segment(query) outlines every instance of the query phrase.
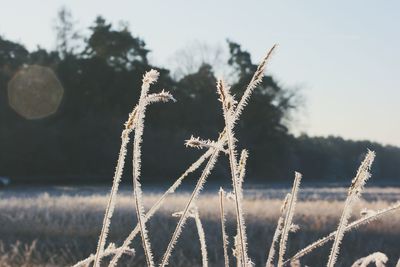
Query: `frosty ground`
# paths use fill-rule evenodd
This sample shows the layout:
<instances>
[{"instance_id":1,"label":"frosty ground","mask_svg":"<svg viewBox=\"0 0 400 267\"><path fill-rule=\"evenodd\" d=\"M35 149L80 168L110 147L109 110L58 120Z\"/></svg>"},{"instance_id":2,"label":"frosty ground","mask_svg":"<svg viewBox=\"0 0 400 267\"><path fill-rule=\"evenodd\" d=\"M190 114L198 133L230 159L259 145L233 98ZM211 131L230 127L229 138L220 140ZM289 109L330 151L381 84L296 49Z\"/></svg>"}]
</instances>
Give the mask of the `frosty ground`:
<instances>
[{"instance_id":1,"label":"frosty ground","mask_svg":"<svg viewBox=\"0 0 400 267\"><path fill-rule=\"evenodd\" d=\"M61 186L39 187L15 187L5 188L0 191L0 265L18 266L28 262L28 266L66 266L86 257L95 251L109 191L108 186ZM335 229L337 225L347 191L344 187L303 185L301 191L294 221L301 228L298 232L290 235L288 255L293 255L296 251ZM249 185L245 190L245 205L249 244L249 254L258 266L264 265L284 195L290 191L289 187L273 185L269 186ZM400 212L396 211L383 218L346 235L338 262L339 266L348 266L357 259L377 251L387 254L390 260L388 266L394 265L399 256L400 238ZM221 235L219 219L217 188L210 186L201 196L197 203L206 233L210 266L223 266ZM150 237L156 259L161 258L177 220L171 214L182 209L189 194L184 190L168 198L166 204L149 222ZM110 232L110 241L119 245L136 224L131 187L122 186ZM201 262L198 240L194 222L189 220L172 258L170 266L200 266ZM400 187L368 187L363 194L364 200L357 204L353 213L353 219L359 218L361 208L377 209L386 207L400 199ZM320 266L326 264L329 248L329 244L301 260L311 266ZM158 199L164 187L154 186L144 186L146 209ZM140 244L137 239L132 246L137 250L136 257L125 256L121 265L134 264L141 266L144 260ZM228 232L231 245L235 231L233 203L227 202L228 214Z\"/></svg>"}]
</instances>

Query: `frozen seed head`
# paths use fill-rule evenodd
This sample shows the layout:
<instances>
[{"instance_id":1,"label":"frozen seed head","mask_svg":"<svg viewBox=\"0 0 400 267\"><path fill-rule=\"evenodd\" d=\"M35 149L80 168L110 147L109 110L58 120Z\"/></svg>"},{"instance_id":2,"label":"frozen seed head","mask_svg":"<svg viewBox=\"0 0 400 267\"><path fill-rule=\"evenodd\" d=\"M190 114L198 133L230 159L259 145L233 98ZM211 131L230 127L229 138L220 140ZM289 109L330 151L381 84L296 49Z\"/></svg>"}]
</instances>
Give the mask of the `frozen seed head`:
<instances>
[{"instance_id":1,"label":"frozen seed head","mask_svg":"<svg viewBox=\"0 0 400 267\"><path fill-rule=\"evenodd\" d=\"M189 139L185 141L185 146L188 147L198 148L198 149L206 147L214 146L215 144L215 142L210 140L203 140L198 137L194 137L193 134Z\"/></svg>"},{"instance_id":2,"label":"frozen seed head","mask_svg":"<svg viewBox=\"0 0 400 267\"><path fill-rule=\"evenodd\" d=\"M222 79L219 79L217 82L217 90L220 96L219 101L221 101L222 102L224 107L227 111L231 111L235 106L237 103L237 102L231 94L230 91L230 87L227 85L225 83Z\"/></svg>"},{"instance_id":3,"label":"frozen seed head","mask_svg":"<svg viewBox=\"0 0 400 267\"><path fill-rule=\"evenodd\" d=\"M277 44L274 44L272 48L269 50L267 54L262 61L258 66L256 71L253 77L253 81L255 84L259 84L262 80L264 76L264 74L268 60L272 55L275 50L276 50Z\"/></svg>"},{"instance_id":4,"label":"frozen seed head","mask_svg":"<svg viewBox=\"0 0 400 267\"><path fill-rule=\"evenodd\" d=\"M151 94L147 96L146 100L148 103L163 102L170 102L168 101L176 102L176 100L172 95L170 92L163 90L159 93Z\"/></svg>"},{"instance_id":5,"label":"frozen seed head","mask_svg":"<svg viewBox=\"0 0 400 267\"><path fill-rule=\"evenodd\" d=\"M143 81L142 79L143 84L152 84L156 82L158 80L159 76L159 72L157 70L151 69L150 71L146 72L144 76L143 77Z\"/></svg>"},{"instance_id":6,"label":"frozen seed head","mask_svg":"<svg viewBox=\"0 0 400 267\"><path fill-rule=\"evenodd\" d=\"M375 152L368 150L367 154L364 160L361 164L357 172L356 176L352 181L348 194L351 195L360 195L363 189L366 182L370 177L371 176L370 171L370 169L375 157Z\"/></svg>"},{"instance_id":7,"label":"frozen seed head","mask_svg":"<svg viewBox=\"0 0 400 267\"><path fill-rule=\"evenodd\" d=\"M206 148L214 148L223 151L225 154L226 152L226 151L223 147L218 145L217 142L209 140L210 139L205 140L201 139L198 137L191 136L190 139L186 140L185 142L185 146L199 149Z\"/></svg>"}]
</instances>

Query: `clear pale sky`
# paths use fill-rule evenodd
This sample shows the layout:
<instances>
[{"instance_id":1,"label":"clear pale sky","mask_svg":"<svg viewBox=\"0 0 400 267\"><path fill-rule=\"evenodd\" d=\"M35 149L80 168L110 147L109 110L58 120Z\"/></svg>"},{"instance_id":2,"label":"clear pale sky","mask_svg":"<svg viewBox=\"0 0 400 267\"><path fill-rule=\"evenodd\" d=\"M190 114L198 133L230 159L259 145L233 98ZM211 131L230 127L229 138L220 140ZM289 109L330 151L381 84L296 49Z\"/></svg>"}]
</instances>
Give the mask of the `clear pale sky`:
<instances>
[{"instance_id":1,"label":"clear pale sky","mask_svg":"<svg viewBox=\"0 0 400 267\"><path fill-rule=\"evenodd\" d=\"M297 116L299 121L295 126L295 132L303 131L311 135L337 135L353 139L367 139L387 144L400 145L400 124L399 111L400 87L400 1L357 0L349 1L340 0L332 1L323 0L307 1L250 1L216 0L188 1L160 0L156 1L90 0L25 0L0 1L0 34L9 39L23 43L30 49L34 49L37 45L47 48L54 48L55 40L53 25L58 9L62 6L68 7L78 22L78 28L84 29L91 25L96 15L102 15L108 20L116 24L121 20L128 21L133 34L144 39L151 50L151 58L159 65L168 66L168 61L175 52L195 40L213 44L224 44L226 37L239 43L252 54L253 60L257 62L275 41L280 46L269 69L282 85L300 89L306 100L306 109Z\"/></svg>"}]
</instances>

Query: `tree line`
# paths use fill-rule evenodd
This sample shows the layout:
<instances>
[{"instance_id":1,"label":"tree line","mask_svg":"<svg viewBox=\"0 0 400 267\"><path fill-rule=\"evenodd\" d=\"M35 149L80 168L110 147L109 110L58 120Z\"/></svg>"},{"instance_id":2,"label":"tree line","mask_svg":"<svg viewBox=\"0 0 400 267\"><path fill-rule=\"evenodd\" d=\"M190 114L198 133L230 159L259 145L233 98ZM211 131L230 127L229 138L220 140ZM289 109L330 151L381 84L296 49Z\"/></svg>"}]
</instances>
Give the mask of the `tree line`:
<instances>
[{"instance_id":1,"label":"tree line","mask_svg":"<svg viewBox=\"0 0 400 267\"><path fill-rule=\"evenodd\" d=\"M29 51L21 44L0 36L0 176L9 176L17 182L94 183L109 181L112 176L118 152L122 127L138 98L143 73L152 68L157 69L162 75L153 92L166 88L172 92L178 102L151 106L146 116L143 150L143 173L147 181L165 181L179 175L201 152L185 148L183 144L192 134L204 138L216 139L224 127L220 104L217 99L215 70L205 61L195 71L175 79L169 69L153 66L148 59L149 50L144 40L136 36L125 26L115 27L100 16L95 19L86 37L76 32L69 13L64 8L59 14L56 26L57 49L47 50L39 47L33 51ZM273 77L266 75L262 84L256 91L237 126L241 147L249 150L249 181L283 181L292 180L294 169L302 172L306 180L329 181L347 180L354 175L360 160L368 148L377 152L377 159L373 170L380 179L395 179L400 177L400 148L364 141L351 141L336 137L325 137L293 136L287 128L291 116L296 116L298 93L294 90L281 87ZM29 120L21 116L11 108L8 99L8 84L19 70L31 65L45 66L53 70L64 89L63 98L57 112L45 118ZM232 73L232 90L239 98L257 66L251 59L251 55L235 42L227 41L229 56L227 63ZM223 178L228 170L226 162L222 161L216 167L214 179ZM126 174L130 171L129 163Z\"/></svg>"}]
</instances>

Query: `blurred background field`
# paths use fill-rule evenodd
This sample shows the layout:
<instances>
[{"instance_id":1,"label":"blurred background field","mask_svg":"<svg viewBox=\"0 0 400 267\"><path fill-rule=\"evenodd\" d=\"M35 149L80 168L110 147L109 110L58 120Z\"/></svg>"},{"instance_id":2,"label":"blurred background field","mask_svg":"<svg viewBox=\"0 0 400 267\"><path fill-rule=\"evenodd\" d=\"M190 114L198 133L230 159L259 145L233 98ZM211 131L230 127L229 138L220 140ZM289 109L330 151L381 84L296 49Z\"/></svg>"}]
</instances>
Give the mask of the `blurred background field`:
<instances>
[{"instance_id":1,"label":"blurred background field","mask_svg":"<svg viewBox=\"0 0 400 267\"><path fill-rule=\"evenodd\" d=\"M103 217L109 188L105 186L90 186L84 187L56 186L54 187L14 187L0 191L0 209L1 265L21 266L24 262L28 266L67 266L85 258L95 251ZM288 255L292 255L303 247L334 230L337 226L346 193L345 187L327 187L304 185L299 196L299 201L294 221L301 228L298 232L290 235ZM249 243L249 253L258 265L264 265L284 195L291 190L288 186L271 187L249 186L245 191L245 206ZM400 212L394 211L381 219L346 234L338 264L342 266L348 266L362 256L378 251L387 254L390 260L388 266L393 266L398 257L398 249L400 245ZM223 262L217 192L217 188L210 185L197 202L207 239L210 266L221 266ZM149 229L156 259L159 259L166 246L177 220L171 214L182 209L184 202L189 196L185 189L168 198L162 209L150 220ZM110 242L120 244L137 222L130 187L123 185L111 227ZM172 258L172 266L201 266L198 239L192 237L197 235L193 219L189 220L186 229L178 242L177 249ZM359 212L362 208L377 209L386 207L400 198L400 188L392 187L370 187L365 190L365 200L358 202L355 208L352 219L360 218ZM330 245L325 245L301 261L310 266L320 266L326 263ZM136 257L124 256L122 266L133 264L140 266L145 263L138 237L132 245L137 251ZM153 186L145 187L145 202L148 209L158 198L163 187ZM232 245L235 231L233 203L228 203L228 220L227 231ZM33 253L29 254L31 244Z\"/></svg>"}]
</instances>

